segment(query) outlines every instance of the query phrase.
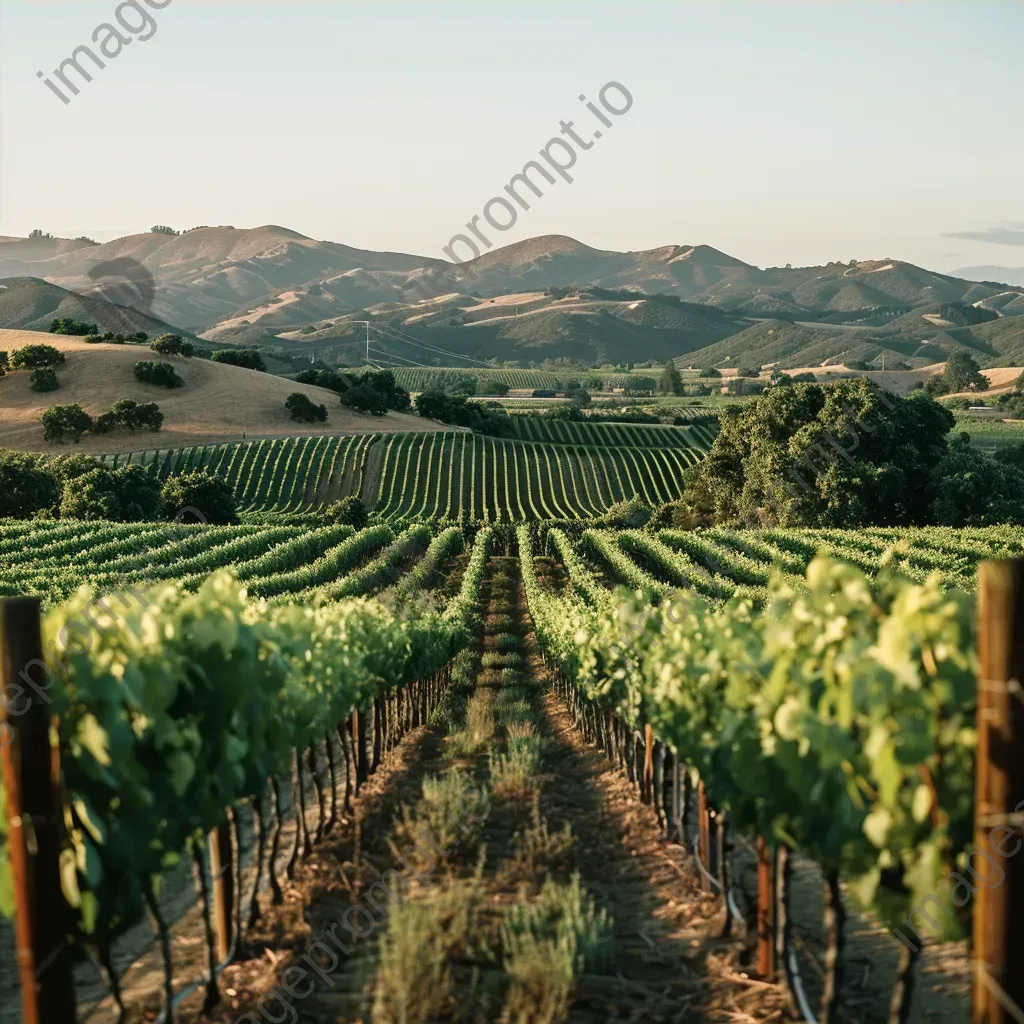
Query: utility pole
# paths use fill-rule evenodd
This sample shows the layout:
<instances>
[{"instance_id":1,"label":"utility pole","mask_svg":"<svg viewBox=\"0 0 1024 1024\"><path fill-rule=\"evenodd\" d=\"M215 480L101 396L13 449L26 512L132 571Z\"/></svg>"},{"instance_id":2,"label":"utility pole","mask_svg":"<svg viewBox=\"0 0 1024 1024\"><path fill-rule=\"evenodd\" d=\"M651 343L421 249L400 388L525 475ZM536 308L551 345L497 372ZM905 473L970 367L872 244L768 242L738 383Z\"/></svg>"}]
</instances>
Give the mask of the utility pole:
<instances>
[{"instance_id":1,"label":"utility pole","mask_svg":"<svg viewBox=\"0 0 1024 1024\"><path fill-rule=\"evenodd\" d=\"M365 325L366 331L366 362L370 363L370 336L369 331L370 321L350 321L354 324L361 324Z\"/></svg>"}]
</instances>

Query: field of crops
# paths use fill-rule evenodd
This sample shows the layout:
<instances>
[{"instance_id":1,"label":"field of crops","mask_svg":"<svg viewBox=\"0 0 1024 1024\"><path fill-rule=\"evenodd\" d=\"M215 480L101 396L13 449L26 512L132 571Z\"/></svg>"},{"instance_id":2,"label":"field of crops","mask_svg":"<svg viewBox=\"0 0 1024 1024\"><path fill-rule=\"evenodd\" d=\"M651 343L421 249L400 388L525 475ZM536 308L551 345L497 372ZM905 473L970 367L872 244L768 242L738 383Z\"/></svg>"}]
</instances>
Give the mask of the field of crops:
<instances>
[{"instance_id":1,"label":"field of crops","mask_svg":"<svg viewBox=\"0 0 1024 1024\"><path fill-rule=\"evenodd\" d=\"M681 427L640 424L573 421L519 415L512 417L517 439L527 441L565 445L613 447L639 447L654 449L666 447L689 448L706 451L714 440L714 430L703 424Z\"/></svg>"},{"instance_id":2,"label":"field of crops","mask_svg":"<svg viewBox=\"0 0 1024 1024\"><path fill-rule=\"evenodd\" d=\"M636 496L653 505L677 498L683 491L683 472L700 459L701 451L687 447L641 448L567 444L533 444L466 434L395 434L385 439L375 510L383 520L406 517L494 522L583 518L599 515L614 503Z\"/></svg>"},{"instance_id":3,"label":"field of crops","mask_svg":"<svg viewBox=\"0 0 1024 1024\"><path fill-rule=\"evenodd\" d=\"M147 466L162 479L173 473L181 473L197 469L208 469L221 475L234 490L240 511L263 511L302 512L359 491L367 452L380 435L367 434L341 437L325 436L258 440L174 449L166 449L102 456L102 462L113 467L130 464Z\"/></svg>"},{"instance_id":4,"label":"field of crops","mask_svg":"<svg viewBox=\"0 0 1024 1024\"><path fill-rule=\"evenodd\" d=\"M873 578L888 568L922 584L935 572L943 586L969 591L974 590L978 563L987 559L1024 556L1024 528L1004 526L970 529L930 527L917 529L871 528L856 530L801 529L740 530L721 528L694 531L664 530L655 533L636 531L585 530L575 542L556 529L548 535L553 550L580 570L572 576L574 584L579 579L582 596L592 594L595 578L606 586L622 584L660 598L674 590L691 590L712 601L747 596L762 604L767 599L769 581L776 575L798 592L806 591L806 569L816 555L824 554L853 566Z\"/></svg>"},{"instance_id":5,"label":"field of crops","mask_svg":"<svg viewBox=\"0 0 1024 1024\"><path fill-rule=\"evenodd\" d=\"M421 924L431 900L475 899L502 909L489 924L464 907L474 942L516 980L526 955L507 932L542 907L589 928L588 952L556 969L553 950L531 962L532 977L561 977L561 1021L588 977L600 976L602 999L624 1012L634 995L620 979L645 975L646 904L601 882L635 863L641 836L654 874L663 833L710 863L711 845L682 790L727 813L729 828L798 855L830 909L824 931L786 885L771 897L805 937L803 991L824 1007L841 997L842 936L829 928L844 900L840 879L854 886L863 905L888 914L931 892L937 878L926 856L938 833L955 853L971 839L974 757L972 592L980 560L1024 556L1024 528L607 530L591 528L435 529L426 524L232 526L7 520L0 523L0 595L38 594L48 609L44 632L64 681L53 710L62 718L64 786L93 827L73 830L70 840L82 868L64 878L76 895L81 936L100 962L157 900L134 880L156 875L222 820L248 820L249 906L263 904L269 932L238 910L260 942L288 942L292 924L259 889L259 872L298 878L309 860L319 884L293 897L311 900L306 919L323 914L319 882L337 871L337 856L318 862L318 844L348 801L349 773L357 787L407 732L429 722L439 744L426 773L409 750L412 802L385 805L360 833L378 873L406 836L464 790L466 764L482 799L503 809L488 825L488 858L477 857L479 833L470 829L437 846L455 850L418 881L408 922L396 911L372 960L352 968L350 998L386 1008L422 993L407 974L440 950L457 960L461 949ZM505 442L464 433L385 437L378 469L389 517L452 514L430 503L451 494L476 518L515 519L501 503L509 493L567 502L578 452L609 467L625 457L681 457L687 448ZM601 748L657 813L622 830L579 800L580 788L606 786L599 763L580 760L544 695L552 687L582 739ZM724 911L750 926L760 897L734 838L729 869L713 869L731 894ZM872 998L883 1018L896 977L884 936L856 956L874 963ZM433 1013L464 999L485 1015L501 1011L454 973L440 987ZM755 990L713 970L709 985L773 1008L781 995L765 983ZM872 870L904 862L906 892L879 894ZM559 489L523 455L565 450ZM683 906L694 897L684 860L661 898ZM927 764L943 814L922 812L919 765ZM964 995L949 978L916 998L951 1005ZM566 806L551 830L535 808ZM229 746L240 770L228 778L218 769ZM285 806L296 823L286 851L281 840ZM493 998L522 1006L514 980ZM508 557L491 558L498 537L516 542ZM534 634L545 659L527 660L527 636ZM243 1002L246 979L224 975ZM843 707L854 726L839 725L832 707ZM186 701L167 696L188 679ZM202 933L181 932L181 942L203 942ZM78 590L121 594L101 601Z\"/></svg>"}]
</instances>

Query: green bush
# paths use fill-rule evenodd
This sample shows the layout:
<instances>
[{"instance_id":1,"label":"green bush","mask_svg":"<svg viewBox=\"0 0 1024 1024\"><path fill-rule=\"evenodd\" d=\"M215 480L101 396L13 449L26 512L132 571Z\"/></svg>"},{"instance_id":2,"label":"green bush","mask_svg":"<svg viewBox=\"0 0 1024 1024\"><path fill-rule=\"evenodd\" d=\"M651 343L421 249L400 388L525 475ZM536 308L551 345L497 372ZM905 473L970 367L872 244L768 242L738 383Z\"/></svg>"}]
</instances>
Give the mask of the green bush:
<instances>
[{"instance_id":1,"label":"green bush","mask_svg":"<svg viewBox=\"0 0 1024 1024\"><path fill-rule=\"evenodd\" d=\"M169 356L181 356L188 359L193 356L195 350L193 344L184 340L181 336L176 334L167 333L160 336L150 343L151 350L160 355Z\"/></svg>"},{"instance_id":2,"label":"green bush","mask_svg":"<svg viewBox=\"0 0 1024 1024\"><path fill-rule=\"evenodd\" d=\"M164 387L170 389L175 389L183 386L184 382L172 364L153 361L139 361L134 364L134 375L140 382L155 386Z\"/></svg>"},{"instance_id":3,"label":"green bush","mask_svg":"<svg viewBox=\"0 0 1024 1024\"><path fill-rule=\"evenodd\" d=\"M72 336L81 336L94 335L98 333L98 329L96 323L80 322L70 318L58 318L51 321L50 333Z\"/></svg>"},{"instance_id":4,"label":"green bush","mask_svg":"<svg viewBox=\"0 0 1024 1024\"><path fill-rule=\"evenodd\" d=\"M230 349L215 351L210 357L211 361L259 371L266 372L266 365L262 356L257 349Z\"/></svg>"},{"instance_id":5,"label":"green bush","mask_svg":"<svg viewBox=\"0 0 1024 1024\"><path fill-rule=\"evenodd\" d=\"M198 470L182 474L170 476L164 484L161 493L161 508L163 518L185 522L204 522L221 525L238 523L235 498L232 490L221 477L207 470Z\"/></svg>"},{"instance_id":6,"label":"green bush","mask_svg":"<svg viewBox=\"0 0 1024 1024\"><path fill-rule=\"evenodd\" d=\"M93 427L94 421L77 403L52 406L43 413L44 440L62 442L70 439L76 443L80 440L81 435Z\"/></svg>"},{"instance_id":7,"label":"green bush","mask_svg":"<svg viewBox=\"0 0 1024 1024\"><path fill-rule=\"evenodd\" d=\"M350 495L329 505L324 511L325 516L340 524L350 525L359 530L364 529L368 523L369 515L363 502L357 497Z\"/></svg>"},{"instance_id":8,"label":"green bush","mask_svg":"<svg viewBox=\"0 0 1024 1024\"><path fill-rule=\"evenodd\" d=\"M38 367L32 370L30 380L30 384L31 390L38 392L47 392L55 390L59 387L59 383L55 370L51 367Z\"/></svg>"},{"instance_id":9,"label":"green bush","mask_svg":"<svg viewBox=\"0 0 1024 1024\"><path fill-rule=\"evenodd\" d=\"M60 483L43 460L38 456L4 450L0 450L0 518L27 518L46 511L55 509L60 499Z\"/></svg>"},{"instance_id":10,"label":"green bush","mask_svg":"<svg viewBox=\"0 0 1024 1024\"><path fill-rule=\"evenodd\" d=\"M325 404L316 404L303 392L294 392L286 400L285 405L291 415L292 420L304 423L326 422L327 417L327 410Z\"/></svg>"},{"instance_id":11,"label":"green bush","mask_svg":"<svg viewBox=\"0 0 1024 1024\"><path fill-rule=\"evenodd\" d=\"M132 433L142 430L156 432L161 428L164 417L156 403L141 403L128 399L121 399L96 420L94 432L100 434L107 433L120 426Z\"/></svg>"},{"instance_id":12,"label":"green bush","mask_svg":"<svg viewBox=\"0 0 1024 1024\"><path fill-rule=\"evenodd\" d=\"M66 361L63 353L53 346L42 344L33 344L14 351L11 358L11 368L16 369L31 369L61 365Z\"/></svg>"},{"instance_id":13,"label":"green bush","mask_svg":"<svg viewBox=\"0 0 1024 1024\"><path fill-rule=\"evenodd\" d=\"M65 481L60 506L60 518L91 520L96 519L123 521L156 520L160 511L160 482L140 466L132 465L114 471L99 466Z\"/></svg>"}]
</instances>

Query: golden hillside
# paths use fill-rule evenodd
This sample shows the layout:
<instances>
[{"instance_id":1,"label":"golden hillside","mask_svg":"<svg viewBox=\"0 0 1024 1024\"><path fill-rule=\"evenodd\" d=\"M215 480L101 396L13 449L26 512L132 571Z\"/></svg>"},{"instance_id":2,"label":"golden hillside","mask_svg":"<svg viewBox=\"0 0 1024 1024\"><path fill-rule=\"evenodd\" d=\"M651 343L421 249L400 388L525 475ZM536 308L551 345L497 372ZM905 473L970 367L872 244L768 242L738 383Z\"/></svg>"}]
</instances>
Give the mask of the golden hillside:
<instances>
[{"instance_id":1,"label":"golden hillside","mask_svg":"<svg viewBox=\"0 0 1024 1024\"><path fill-rule=\"evenodd\" d=\"M28 371L13 372L0 379L0 447L29 451L128 451L148 447L173 447L221 442L249 437L438 430L438 426L410 415L391 413L379 419L342 408L334 392L259 372L203 360L159 357L146 346L105 344L87 345L80 340L26 331L0 330L0 349L9 353L28 344L49 343L65 353L66 363L57 369L60 389L45 394L31 391ZM92 415L99 415L121 398L157 403L165 417L163 429L157 434L130 434L121 432L95 437L85 436L78 446L44 443L41 415L52 404L78 403ZM150 359L172 362L186 386L173 390L142 384L134 378L134 363ZM284 404L289 394L300 390L329 409L325 427L292 422Z\"/></svg>"}]
</instances>

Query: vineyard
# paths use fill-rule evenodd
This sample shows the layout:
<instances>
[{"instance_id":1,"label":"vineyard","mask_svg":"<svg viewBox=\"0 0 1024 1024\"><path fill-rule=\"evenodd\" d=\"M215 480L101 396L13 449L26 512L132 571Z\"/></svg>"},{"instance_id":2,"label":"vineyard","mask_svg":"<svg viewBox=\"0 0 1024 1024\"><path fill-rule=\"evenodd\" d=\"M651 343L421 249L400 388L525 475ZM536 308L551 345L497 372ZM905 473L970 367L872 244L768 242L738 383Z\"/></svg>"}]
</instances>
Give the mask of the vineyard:
<instances>
[{"instance_id":1,"label":"vineyard","mask_svg":"<svg viewBox=\"0 0 1024 1024\"><path fill-rule=\"evenodd\" d=\"M523 443L468 434L394 434L385 440L375 511L384 522L396 518L453 519L474 522L506 522L553 519L580 519L599 515L616 502L635 497L655 505L677 498L683 491L683 472L697 462L702 453L693 447L613 448L606 445Z\"/></svg>"},{"instance_id":2,"label":"vineyard","mask_svg":"<svg viewBox=\"0 0 1024 1024\"><path fill-rule=\"evenodd\" d=\"M568 1020L571 1006L598 1003L618 1020L645 1006L652 1020L670 1021L685 998L714 1017L727 1005L760 1020L786 1003L773 977L787 981L810 1021L905 1019L916 1001L930 1013L964 1005L967 984L959 970L918 996L907 979L933 962L915 911L972 839L977 657L971 594L981 561L1024 556L1024 529L624 530L530 525L434 529L424 524L234 526L8 521L0 525L1 593L41 597L50 680L38 712L59 717L68 835L35 847L67 865L44 897L73 916L74 996L83 1007L125 1004L130 1021L175 1002L182 1021L205 1005L208 1019L228 1023L266 994L267 961L231 944L230 934L293 962L289 901L299 900L330 965L310 986L309 1020L434 1021L463 1004L481 1019ZM442 434L391 437L395 503L445 466L438 444L492 444L463 463L498 466L502 441ZM327 926L398 856L405 900L369 930L327 938ZM757 959L742 962L744 944L692 974L697 962L671 936L683 928L701 944L749 934ZM0 908L9 913L22 876L8 853L21 840L12 829L0 847ZM650 978L640 934L658 936L665 964L693 965ZM492 967L493 985L448 969L473 951ZM928 937L961 941L970 922L948 912ZM843 982L850 958L874 968L868 989ZM145 972L165 977L160 989L132 995ZM762 934L756 923L769 911L787 930ZM71 1024L52 990L48 1021ZM218 862L234 865L230 890L216 883ZM182 952L192 941L208 953L203 965ZM5 731L29 727L6 706ZM425 828L434 854L409 845ZM428 987L418 972L433 963L440 972ZM864 922L895 921L894 937ZM16 799L51 799L46 785ZM754 969L761 988L740 983Z\"/></svg>"},{"instance_id":3,"label":"vineyard","mask_svg":"<svg viewBox=\"0 0 1024 1024\"><path fill-rule=\"evenodd\" d=\"M542 443L608 447L689 448L706 451L714 441L714 430L706 424L696 424L685 427L672 427L655 425L558 420L541 417L516 415L512 417L517 439Z\"/></svg>"},{"instance_id":4,"label":"vineyard","mask_svg":"<svg viewBox=\"0 0 1024 1024\"><path fill-rule=\"evenodd\" d=\"M133 463L149 467L152 473L161 478L198 469L207 469L220 475L233 488L240 510L301 512L359 491L367 453L380 436L369 434L337 437L328 436L270 439L173 449L166 449L102 456L101 461L112 468Z\"/></svg>"},{"instance_id":5,"label":"vineyard","mask_svg":"<svg viewBox=\"0 0 1024 1024\"><path fill-rule=\"evenodd\" d=\"M605 423L551 424L538 420L539 427L518 427L525 434L547 434L546 443L521 442L453 432L290 438L103 456L106 465L141 464L160 477L202 468L219 473L234 490L240 512L305 513L350 494L357 495L385 521L397 518L450 519L474 522L506 522L539 519L575 519L599 515L614 503L636 495L653 505L674 499L682 493L682 473L699 459L709 444L707 427L667 428Z\"/></svg>"}]
</instances>

